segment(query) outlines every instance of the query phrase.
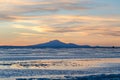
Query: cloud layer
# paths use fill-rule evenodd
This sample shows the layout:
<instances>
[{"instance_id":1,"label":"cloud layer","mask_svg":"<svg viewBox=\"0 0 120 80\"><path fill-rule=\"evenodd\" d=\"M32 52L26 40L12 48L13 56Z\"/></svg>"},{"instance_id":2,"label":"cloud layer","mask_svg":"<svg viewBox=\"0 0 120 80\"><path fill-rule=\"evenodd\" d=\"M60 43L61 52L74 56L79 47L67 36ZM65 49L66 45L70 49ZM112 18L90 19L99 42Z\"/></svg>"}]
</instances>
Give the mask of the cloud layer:
<instances>
[{"instance_id":1,"label":"cloud layer","mask_svg":"<svg viewBox=\"0 0 120 80\"><path fill-rule=\"evenodd\" d=\"M1 34L0 40L2 40L1 44L17 44L19 45L18 41L23 41L22 45L32 43L30 44L34 43L34 39L33 41L28 40L31 38L35 38L35 40L39 42L40 38L42 42L47 40L56 39L61 39L65 41L69 41L74 42L81 44L87 43L88 44L94 45L98 44L107 45L120 45L118 43L120 39L119 37L120 35L120 19L119 10L115 7L117 7L117 3L115 6L114 2L111 3L107 1L101 0L102 1L90 0L11 0L13 1L7 0L1 0L0 3L1 10L0 11L0 30L1 28L0 36ZM8 38L15 42L15 43L5 41L3 41L8 39ZM98 42L97 37L99 41L100 38L105 38L104 41ZM89 42L82 38L90 39ZM83 43L77 40L82 39ZM110 16L112 15L116 14L119 16ZM109 11L114 11L113 13L109 13ZM96 43L91 42L96 40ZM8 34L12 35L8 37ZM110 42L107 40L110 39ZM115 42L117 43L113 43L113 41ZM13 36L15 37L10 37Z\"/></svg>"}]
</instances>

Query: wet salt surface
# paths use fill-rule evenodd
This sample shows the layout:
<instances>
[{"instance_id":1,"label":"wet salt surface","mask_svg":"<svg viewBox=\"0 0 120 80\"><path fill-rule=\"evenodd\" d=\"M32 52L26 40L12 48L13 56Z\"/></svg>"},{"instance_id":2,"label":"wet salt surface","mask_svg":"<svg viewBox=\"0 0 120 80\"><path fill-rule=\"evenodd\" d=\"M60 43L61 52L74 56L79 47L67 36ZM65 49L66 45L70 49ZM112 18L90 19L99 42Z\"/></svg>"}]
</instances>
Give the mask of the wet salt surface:
<instances>
[{"instance_id":1,"label":"wet salt surface","mask_svg":"<svg viewBox=\"0 0 120 80\"><path fill-rule=\"evenodd\" d=\"M99 75L95 75L83 76L64 76L63 78L57 77L59 78L18 78L15 80L120 80L120 74L111 74L109 75L103 74Z\"/></svg>"},{"instance_id":2,"label":"wet salt surface","mask_svg":"<svg viewBox=\"0 0 120 80\"><path fill-rule=\"evenodd\" d=\"M32 60L47 59L73 59L88 58L120 58L120 50L119 48L115 49L110 48L112 49L102 48L104 49L100 48L102 49L96 48L89 48L91 49L87 48L89 49L82 48L78 49L80 48L74 49L74 48L72 49L0 49L0 61L8 61L12 60L10 61L16 60L14 61L19 60Z\"/></svg>"},{"instance_id":3,"label":"wet salt surface","mask_svg":"<svg viewBox=\"0 0 120 80\"><path fill-rule=\"evenodd\" d=\"M106 49L108 48L100 49L88 49L82 48L80 49L0 49L0 80L22 80L22 79L25 80L42 80L42 78L45 80L49 80L52 78L58 78L58 79L62 78L72 80L79 80L83 78L85 78L82 80L87 80L91 79L91 80L96 80L96 76L98 78L101 77L101 80L104 77L108 77L107 78L102 80L108 80L109 80L111 76L115 78L111 80L120 80L120 77L118 77L120 73L120 49ZM63 60L63 61L78 60L82 60L80 59L84 59L85 63L84 66L86 68L81 68L81 63L83 62L76 62L77 64L80 63L80 65L70 67L74 62L71 61L69 65L68 62L64 63L57 63L58 64L59 64L56 69L55 67L57 66L53 66L54 61ZM52 68L51 66L47 67L45 67L46 63L46 59L48 61L53 61L49 63L52 64ZM37 61L39 64L39 66L33 63L31 67L31 61ZM94 62L97 61L100 63L94 65L94 66L90 64L96 63ZM105 59L101 62L99 62L100 59ZM18 63L22 64L22 66L21 67ZM43 63L40 63L39 61L43 61ZM89 75L95 75L95 76L91 76L89 77ZM90 77L94 77L94 79L92 79L90 78ZM108 75L106 76L106 74L110 74ZM83 76L82 78L79 76ZM114 61L114 62L111 61L115 60ZM63 65L61 66L60 64L61 64ZM68 66L65 65L68 64ZM23 65L24 62L24 67ZM29 63L29 67L28 65ZM42 64L42 66L40 65ZM102 75L103 74L105 75ZM90 79L87 79L88 78Z\"/></svg>"},{"instance_id":4,"label":"wet salt surface","mask_svg":"<svg viewBox=\"0 0 120 80\"><path fill-rule=\"evenodd\" d=\"M120 69L119 66L116 70L116 67L109 67L105 68L96 68L92 69L80 70L45 70L35 69L37 70L33 69L27 69L19 70L21 69L16 69L10 70L12 69L8 70L10 69L0 70L0 74L1 76L0 77L3 78L7 78L22 77L26 77L24 78L28 79L26 78L31 76L31 78L35 76L39 77L43 78L41 77L46 78L52 78L48 75L52 75L53 78L56 78L60 76L61 75L67 76L71 77L69 76L73 77L77 75L81 76L90 75L94 75L109 74L114 74L119 75L120 73L119 74ZM46 75L46 77L43 76Z\"/></svg>"}]
</instances>

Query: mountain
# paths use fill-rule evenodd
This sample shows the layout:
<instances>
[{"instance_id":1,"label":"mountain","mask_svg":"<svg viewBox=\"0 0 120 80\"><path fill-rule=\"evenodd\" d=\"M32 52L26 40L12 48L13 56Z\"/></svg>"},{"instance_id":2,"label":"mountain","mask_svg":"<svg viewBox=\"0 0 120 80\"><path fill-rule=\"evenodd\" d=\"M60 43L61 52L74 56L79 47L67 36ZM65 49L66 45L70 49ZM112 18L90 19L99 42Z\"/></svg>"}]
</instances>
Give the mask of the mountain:
<instances>
[{"instance_id":1,"label":"mountain","mask_svg":"<svg viewBox=\"0 0 120 80\"><path fill-rule=\"evenodd\" d=\"M33 45L31 45L31 47L35 47L46 48L72 48L85 47L91 47L89 46L81 46L76 44L70 43L65 43L58 40L52 40L54 41L50 41L45 43Z\"/></svg>"},{"instance_id":2,"label":"mountain","mask_svg":"<svg viewBox=\"0 0 120 80\"><path fill-rule=\"evenodd\" d=\"M79 45L72 43L65 43L58 40L53 40L45 43L32 45L26 46L0 46L0 48L4 48L2 49L7 48L120 48L120 47L111 47L99 46L95 46L83 45Z\"/></svg>"}]
</instances>

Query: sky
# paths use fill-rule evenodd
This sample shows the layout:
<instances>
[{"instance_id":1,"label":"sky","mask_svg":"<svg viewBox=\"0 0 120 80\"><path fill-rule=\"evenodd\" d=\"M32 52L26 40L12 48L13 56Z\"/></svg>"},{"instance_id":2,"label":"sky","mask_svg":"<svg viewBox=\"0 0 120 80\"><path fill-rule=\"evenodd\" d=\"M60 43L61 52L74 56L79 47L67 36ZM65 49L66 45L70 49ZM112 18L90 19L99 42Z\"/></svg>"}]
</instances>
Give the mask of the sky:
<instances>
[{"instance_id":1,"label":"sky","mask_svg":"<svg viewBox=\"0 0 120 80\"><path fill-rule=\"evenodd\" d=\"M27 45L36 44L58 39L64 42L70 43L74 43L82 45L90 45L97 46L95 45L112 46L120 46L120 0L0 0L0 45Z\"/></svg>"}]
</instances>

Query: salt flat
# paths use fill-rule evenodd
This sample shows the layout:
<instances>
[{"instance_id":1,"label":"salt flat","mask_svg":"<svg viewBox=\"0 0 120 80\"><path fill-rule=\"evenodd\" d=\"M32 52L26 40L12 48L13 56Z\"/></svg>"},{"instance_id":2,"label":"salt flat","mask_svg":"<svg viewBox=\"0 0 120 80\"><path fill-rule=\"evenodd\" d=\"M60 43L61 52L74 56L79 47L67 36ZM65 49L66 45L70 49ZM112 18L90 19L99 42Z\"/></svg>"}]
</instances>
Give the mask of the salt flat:
<instances>
[{"instance_id":1,"label":"salt flat","mask_svg":"<svg viewBox=\"0 0 120 80\"><path fill-rule=\"evenodd\" d=\"M49 60L39 60L23 61L16 61L8 62L10 61L4 62L0 62L0 69L3 69L3 67L7 69L43 69L58 70L72 70L83 69L90 68L103 67L108 66L105 64L119 64L120 62L120 58L101 58L97 59L93 58L94 59L59 59L51 60L53 59Z\"/></svg>"},{"instance_id":2,"label":"salt flat","mask_svg":"<svg viewBox=\"0 0 120 80\"><path fill-rule=\"evenodd\" d=\"M36 80L47 79L45 80L58 79L73 80L73 78L80 80L81 79L85 78L89 78L92 80L97 80L95 79L107 77L108 79L108 80L113 76L114 78L119 80L120 78L120 77L118 77L120 74L120 49L96 48L97 49L85 48L74 48L72 49L0 49L0 80L22 80L22 79L29 80ZM92 79L91 78L95 77L96 78Z\"/></svg>"}]
</instances>

